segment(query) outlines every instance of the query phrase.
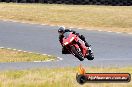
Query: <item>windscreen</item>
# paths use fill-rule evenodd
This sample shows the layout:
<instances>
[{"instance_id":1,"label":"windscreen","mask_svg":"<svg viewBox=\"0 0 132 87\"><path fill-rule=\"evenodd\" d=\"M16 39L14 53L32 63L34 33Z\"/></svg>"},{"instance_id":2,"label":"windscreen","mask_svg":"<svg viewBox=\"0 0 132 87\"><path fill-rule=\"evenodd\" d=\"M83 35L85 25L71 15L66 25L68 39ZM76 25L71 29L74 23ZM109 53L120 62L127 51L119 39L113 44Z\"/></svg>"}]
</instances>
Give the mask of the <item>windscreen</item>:
<instances>
[{"instance_id":1,"label":"windscreen","mask_svg":"<svg viewBox=\"0 0 132 87\"><path fill-rule=\"evenodd\" d=\"M64 34L64 38L68 38L71 32L65 32Z\"/></svg>"}]
</instances>

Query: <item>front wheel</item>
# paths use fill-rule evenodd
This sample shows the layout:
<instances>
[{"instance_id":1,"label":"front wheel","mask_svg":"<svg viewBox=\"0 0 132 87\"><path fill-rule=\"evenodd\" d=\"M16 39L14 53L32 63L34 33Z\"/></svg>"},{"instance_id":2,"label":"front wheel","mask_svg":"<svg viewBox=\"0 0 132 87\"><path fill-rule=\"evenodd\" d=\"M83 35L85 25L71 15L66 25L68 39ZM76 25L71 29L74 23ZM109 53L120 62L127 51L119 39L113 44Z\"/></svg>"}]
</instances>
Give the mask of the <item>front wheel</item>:
<instances>
[{"instance_id":1,"label":"front wheel","mask_svg":"<svg viewBox=\"0 0 132 87\"><path fill-rule=\"evenodd\" d=\"M78 50L77 52L77 50L73 45L71 48L72 54L76 57L81 61L85 60L84 59L82 55L81 56L81 52L80 54Z\"/></svg>"}]
</instances>

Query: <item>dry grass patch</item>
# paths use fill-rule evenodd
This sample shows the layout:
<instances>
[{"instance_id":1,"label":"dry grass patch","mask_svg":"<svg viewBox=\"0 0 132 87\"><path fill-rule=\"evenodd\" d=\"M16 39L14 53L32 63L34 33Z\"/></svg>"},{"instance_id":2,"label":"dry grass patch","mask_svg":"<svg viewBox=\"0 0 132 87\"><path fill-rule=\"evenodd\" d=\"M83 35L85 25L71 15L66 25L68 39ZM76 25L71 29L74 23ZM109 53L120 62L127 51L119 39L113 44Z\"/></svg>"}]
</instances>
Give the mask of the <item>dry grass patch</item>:
<instances>
[{"instance_id":1,"label":"dry grass patch","mask_svg":"<svg viewBox=\"0 0 132 87\"><path fill-rule=\"evenodd\" d=\"M45 61L51 59L53 59L54 61L55 57L54 56L40 55L41 54L30 53L20 52L12 50L4 49L0 49L0 62L23 62L36 61Z\"/></svg>"},{"instance_id":2,"label":"dry grass patch","mask_svg":"<svg viewBox=\"0 0 132 87\"><path fill-rule=\"evenodd\" d=\"M121 32L132 33L132 6L99 6L81 5L65 5L47 4L23 4L5 3L0 3L0 19L11 19L16 20L33 22L42 23L52 24L59 25L72 26L76 27L80 27L88 29L90 28L96 30L100 29L105 31L109 31L109 30L117 32L117 31Z\"/></svg>"},{"instance_id":3,"label":"dry grass patch","mask_svg":"<svg viewBox=\"0 0 132 87\"><path fill-rule=\"evenodd\" d=\"M132 86L132 82L126 83L87 83L81 86L76 82L76 78L77 68L55 68L49 69L46 68L42 69L36 69L28 70L12 71L6 71L0 72L0 81L1 87L81 87L79 86L84 87L130 87ZM119 72L123 73L121 72L127 73L125 72L132 74L132 67L118 68L103 68L89 67L88 69L87 67L87 72L118 72L119 74Z\"/></svg>"}]
</instances>

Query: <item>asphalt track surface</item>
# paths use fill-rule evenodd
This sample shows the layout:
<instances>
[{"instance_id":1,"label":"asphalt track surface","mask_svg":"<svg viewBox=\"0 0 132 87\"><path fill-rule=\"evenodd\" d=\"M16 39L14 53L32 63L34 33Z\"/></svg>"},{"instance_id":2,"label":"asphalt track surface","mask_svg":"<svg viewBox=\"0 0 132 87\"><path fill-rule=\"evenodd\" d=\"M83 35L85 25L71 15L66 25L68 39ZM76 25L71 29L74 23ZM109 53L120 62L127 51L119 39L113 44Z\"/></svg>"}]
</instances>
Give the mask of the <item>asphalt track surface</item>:
<instances>
[{"instance_id":1,"label":"asphalt track surface","mask_svg":"<svg viewBox=\"0 0 132 87\"><path fill-rule=\"evenodd\" d=\"M56 26L52 26L35 24L17 23L19 22L0 21L0 47L12 48L29 51L40 53L44 53L56 56L63 58L63 60L50 62L26 62L6 63L0 63L0 70L19 69L39 68L46 67L50 68L53 67L75 67L80 65L78 64L82 64L83 66L94 67L94 66L101 67L117 67L128 66L132 66L132 35L126 34L121 34L105 32L93 31L89 30L86 30L72 29L75 30L86 37L86 39L92 46L93 52L94 50L95 59L92 61L90 61L86 59L82 62L81 62L76 58L72 55L62 55L61 52L61 47L58 40L58 35L57 31L58 27Z\"/></svg>"}]
</instances>

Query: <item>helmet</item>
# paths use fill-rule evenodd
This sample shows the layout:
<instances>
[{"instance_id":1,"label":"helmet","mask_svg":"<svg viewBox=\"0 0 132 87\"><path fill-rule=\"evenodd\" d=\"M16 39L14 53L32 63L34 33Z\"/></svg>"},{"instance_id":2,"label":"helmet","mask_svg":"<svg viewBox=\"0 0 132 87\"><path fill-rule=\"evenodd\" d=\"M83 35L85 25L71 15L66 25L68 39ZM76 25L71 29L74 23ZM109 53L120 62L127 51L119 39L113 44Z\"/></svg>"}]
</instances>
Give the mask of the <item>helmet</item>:
<instances>
[{"instance_id":1,"label":"helmet","mask_svg":"<svg viewBox=\"0 0 132 87\"><path fill-rule=\"evenodd\" d=\"M61 26L58 30L58 32L59 34L63 34L65 31L65 27Z\"/></svg>"}]
</instances>

